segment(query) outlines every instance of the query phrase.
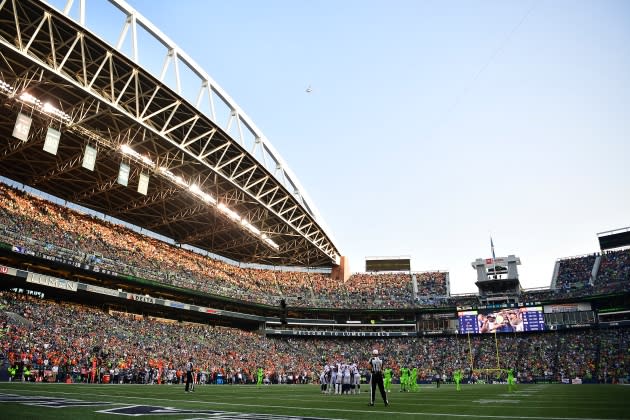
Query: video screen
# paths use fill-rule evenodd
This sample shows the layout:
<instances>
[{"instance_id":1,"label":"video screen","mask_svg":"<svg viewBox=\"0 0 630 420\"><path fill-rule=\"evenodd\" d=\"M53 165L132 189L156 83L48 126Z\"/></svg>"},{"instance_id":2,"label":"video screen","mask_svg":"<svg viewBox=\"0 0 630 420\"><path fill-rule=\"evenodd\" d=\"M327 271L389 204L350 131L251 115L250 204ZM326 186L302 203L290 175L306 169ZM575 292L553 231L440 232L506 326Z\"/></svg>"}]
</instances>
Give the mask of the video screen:
<instances>
[{"instance_id":1,"label":"video screen","mask_svg":"<svg viewBox=\"0 0 630 420\"><path fill-rule=\"evenodd\" d=\"M478 311L474 310L458 312L459 324L459 333L465 334L470 333L494 333L540 331L545 330L544 316L542 307L521 307L519 308L506 308L494 311Z\"/></svg>"}]
</instances>

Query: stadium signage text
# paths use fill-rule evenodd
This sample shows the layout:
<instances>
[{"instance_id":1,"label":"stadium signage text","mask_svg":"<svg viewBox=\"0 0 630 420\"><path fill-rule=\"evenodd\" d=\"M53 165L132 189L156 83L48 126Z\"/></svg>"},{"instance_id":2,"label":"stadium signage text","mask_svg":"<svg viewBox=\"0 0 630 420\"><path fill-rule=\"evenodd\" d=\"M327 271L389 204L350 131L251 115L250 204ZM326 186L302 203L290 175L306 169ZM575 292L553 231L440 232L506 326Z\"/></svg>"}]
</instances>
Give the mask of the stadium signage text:
<instances>
[{"instance_id":1,"label":"stadium signage text","mask_svg":"<svg viewBox=\"0 0 630 420\"><path fill-rule=\"evenodd\" d=\"M77 282L70 281L49 276L35 273L30 273L29 271L26 282L28 282L56 288L76 292L77 290Z\"/></svg>"},{"instance_id":2,"label":"stadium signage text","mask_svg":"<svg viewBox=\"0 0 630 420\"><path fill-rule=\"evenodd\" d=\"M449 331L439 330L426 330L421 332L421 334L425 336L432 335L444 335L449 334Z\"/></svg>"},{"instance_id":3,"label":"stadium signage text","mask_svg":"<svg viewBox=\"0 0 630 420\"><path fill-rule=\"evenodd\" d=\"M119 292L116 290L114 290L98 286L87 284L85 288L88 292L96 293L110 296L117 297L119 296Z\"/></svg>"},{"instance_id":4,"label":"stadium signage text","mask_svg":"<svg viewBox=\"0 0 630 420\"><path fill-rule=\"evenodd\" d=\"M128 293L128 298L138 302L142 302L146 303L155 304L155 298L149 296L139 295L131 293Z\"/></svg>"},{"instance_id":5,"label":"stadium signage text","mask_svg":"<svg viewBox=\"0 0 630 420\"><path fill-rule=\"evenodd\" d=\"M333 337L400 337L414 335L416 333L400 332L379 332L351 331L319 331L297 330L279 330L269 329L266 330L267 334L271 334L287 336L310 336Z\"/></svg>"},{"instance_id":6,"label":"stadium signage text","mask_svg":"<svg viewBox=\"0 0 630 420\"><path fill-rule=\"evenodd\" d=\"M80 268L82 265L81 263L73 260L56 256L52 256L47 254L36 252L35 251L34 255L43 259L50 261L52 261Z\"/></svg>"},{"instance_id":7,"label":"stadium signage text","mask_svg":"<svg viewBox=\"0 0 630 420\"><path fill-rule=\"evenodd\" d=\"M72 259L47 254L39 252L29 252L25 249L20 247L14 246L13 249L16 252L28 254L36 256L45 260L51 261L94 272L113 276L117 277L118 273L108 269L101 268L97 266L90 264L85 264Z\"/></svg>"},{"instance_id":8,"label":"stadium signage text","mask_svg":"<svg viewBox=\"0 0 630 420\"><path fill-rule=\"evenodd\" d=\"M265 318L257 315L245 314L186 304L128 292L106 288L94 285L81 283L53 277L37 273L17 269L5 266L0 266L0 274L6 274L15 276L24 279L28 282L75 292L79 290L125 299L162 306L167 306L190 311L205 313L209 315L220 316L226 316L243 319L261 321Z\"/></svg>"}]
</instances>

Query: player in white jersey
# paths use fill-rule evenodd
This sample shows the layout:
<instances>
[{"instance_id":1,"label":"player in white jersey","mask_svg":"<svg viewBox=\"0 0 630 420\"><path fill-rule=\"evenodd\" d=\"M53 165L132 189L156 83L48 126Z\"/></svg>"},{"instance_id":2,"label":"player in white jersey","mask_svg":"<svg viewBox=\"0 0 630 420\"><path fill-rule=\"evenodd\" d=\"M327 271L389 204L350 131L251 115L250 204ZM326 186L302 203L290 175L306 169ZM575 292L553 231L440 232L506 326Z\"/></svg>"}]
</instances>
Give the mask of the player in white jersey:
<instances>
[{"instance_id":1,"label":"player in white jersey","mask_svg":"<svg viewBox=\"0 0 630 420\"><path fill-rule=\"evenodd\" d=\"M343 363L341 368L343 373L342 380L342 393L345 394L349 394L351 381L350 367L347 363Z\"/></svg>"},{"instance_id":2,"label":"player in white jersey","mask_svg":"<svg viewBox=\"0 0 630 420\"><path fill-rule=\"evenodd\" d=\"M354 394L359 394L360 392L360 386L361 376L356 363L353 363L350 367L350 371L352 379L351 386L351 393Z\"/></svg>"},{"instance_id":3,"label":"player in white jersey","mask_svg":"<svg viewBox=\"0 0 630 420\"><path fill-rule=\"evenodd\" d=\"M330 381L330 366L327 362L324 366L324 370L320 376L319 379L320 384L321 382L322 388L322 392L323 394L327 392L328 390L328 384Z\"/></svg>"},{"instance_id":4,"label":"player in white jersey","mask_svg":"<svg viewBox=\"0 0 630 420\"><path fill-rule=\"evenodd\" d=\"M334 394L335 392L335 388L336 384L337 376L338 373L336 364L333 363L329 366L331 366L330 372L330 379L329 383L328 392L330 394Z\"/></svg>"},{"instance_id":5,"label":"player in white jersey","mask_svg":"<svg viewBox=\"0 0 630 420\"><path fill-rule=\"evenodd\" d=\"M340 393L341 395L341 388L343 376L343 373L341 363L337 362L335 365L336 371L337 369L337 374L335 380L335 394L339 395Z\"/></svg>"},{"instance_id":6,"label":"player in white jersey","mask_svg":"<svg viewBox=\"0 0 630 420\"><path fill-rule=\"evenodd\" d=\"M324 365L324 370L321 371L323 372L319 374L319 388L322 393L322 394L326 392L326 386L328 383L328 378L326 378L327 372L326 373L326 368L328 368L328 365Z\"/></svg>"}]
</instances>

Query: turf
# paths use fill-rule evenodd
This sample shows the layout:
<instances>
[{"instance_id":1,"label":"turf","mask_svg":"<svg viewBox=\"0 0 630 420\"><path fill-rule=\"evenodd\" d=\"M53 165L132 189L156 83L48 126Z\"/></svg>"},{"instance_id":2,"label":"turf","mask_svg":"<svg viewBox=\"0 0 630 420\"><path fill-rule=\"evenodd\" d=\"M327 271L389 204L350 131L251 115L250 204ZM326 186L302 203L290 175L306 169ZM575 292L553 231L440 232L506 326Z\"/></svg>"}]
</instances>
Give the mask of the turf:
<instances>
[{"instance_id":1,"label":"turf","mask_svg":"<svg viewBox=\"0 0 630 420\"><path fill-rule=\"evenodd\" d=\"M66 419L113 418L145 411L144 418L159 419L277 419L300 418L353 419L539 419L630 419L630 386L615 385L518 385L516 391L509 393L506 385L464 385L459 393L452 384L439 387L422 385L417 393L400 393L396 387L388 395L391 404L386 408L378 394L374 408L368 406L369 396L366 385L361 395L321 395L317 385L275 385L262 387L219 385L197 386L194 393L185 393L182 385L113 385L0 383L0 418ZM186 411L165 413L164 408L173 408ZM93 404L84 407L77 404ZM117 410L119 415L114 414L111 410Z\"/></svg>"}]
</instances>

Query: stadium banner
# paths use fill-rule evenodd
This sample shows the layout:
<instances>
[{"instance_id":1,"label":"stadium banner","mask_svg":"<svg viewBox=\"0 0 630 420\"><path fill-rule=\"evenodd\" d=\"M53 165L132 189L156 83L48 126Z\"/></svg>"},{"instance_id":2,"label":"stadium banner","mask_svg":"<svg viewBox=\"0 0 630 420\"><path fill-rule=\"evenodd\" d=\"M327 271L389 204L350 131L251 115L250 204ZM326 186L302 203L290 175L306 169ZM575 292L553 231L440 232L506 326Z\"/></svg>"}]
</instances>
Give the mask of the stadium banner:
<instances>
[{"instance_id":1,"label":"stadium banner","mask_svg":"<svg viewBox=\"0 0 630 420\"><path fill-rule=\"evenodd\" d=\"M78 283L73 281L66 280L53 277L36 273L29 272L26 281L28 282L70 291L76 292Z\"/></svg>"},{"instance_id":2,"label":"stadium banner","mask_svg":"<svg viewBox=\"0 0 630 420\"><path fill-rule=\"evenodd\" d=\"M107 269L103 269L91 264L82 263L73 259L53 255L49 255L41 252L34 252L29 250L24 247L18 246L11 246L11 251L19 253L34 256L48 261L52 261L75 267L80 268L97 273L105 274L111 276L118 277L119 274L117 272Z\"/></svg>"},{"instance_id":3,"label":"stadium banner","mask_svg":"<svg viewBox=\"0 0 630 420\"><path fill-rule=\"evenodd\" d=\"M51 127L48 127L43 148L43 150L53 155L57 155L58 146L60 141L60 137L61 133L57 130Z\"/></svg>"},{"instance_id":4,"label":"stadium banner","mask_svg":"<svg viewBox=\"0 0 630 420\"><path fill-rule=\"evenodd\" d=\"M118 175L117 182L119 184L124 186L128 186L128 182L130 171L130 167L127 163L121 162Z\"/></svg>"},{"instance_id":5,"label":"stadium banner","mask_svg":"<svg viewBox=\"0 0 630 420\"><path fill-rule=\"evenodd\" d=\"M111 270L98 267L93 265L85 264L81 267L87 270L92 271L96 273L99 273L109 275L114 277L118 277L119 274L116 272Z\"/></svg>"},{"instance_id":6,"label":"stadium banner","mask_svg":"<svg viewBox=\"0 0 630 420\"><path fill-rule=\"evenodd\" d=\"M79 268L83 268L81 263L72 259L46 254L38 252L34 252L33 255L42 259L44 259L48 261L52 261L68 265Z\"/></svg>"},{"instance_id":7,"label":"stadium banner","mask_svg":"<svg viewBox=\"0 0 630 420\"><path fill-rule=\"evenodd\" d=\"M25 142L27 141L31 126L32 122L32 118L24 114L20 113L17 118L12 135L14 137Z\"/></svg>"},{"instance_id":8,"label":"stadium banner","mask_svg":"<svg viewBox=\"0 0 630 420\"><path fill-rule=\"evenodd\" d=\"M185 304L178 302L167 300L165 302L165 306L174 307L174 308L183 309L189 309L189 306Z\"/></svg>"},{"instance_id":9,"label":"stadium banner","mask_svg":"<svg viewBox=\"0 0 630 420\"><path fill-rule=\"evenodd\" d=\"M544 305L544 313L574 312L583 311L588 311L592 310L590 302L574 302L576 303L556 304Z\"/></svg>"},{"instance_id":10,"label":"stadium banner","mask_svg":"<svg viewBox=\"0 0 630 420\"><path fill-rule=\"evenodd\" d=\"M83 159L82 163L82 167L91 171L94 171L97 152L97 149L88 145L86 145Z\"/></svg>"},{"instance_id":11,"label":"stadium banner","mask_svg":"<svg viewBox=\"0 0 630 420\"><path fill-rule=\"evenodd\" d=\"M149 175L145 173L140 173L139 178L137 192L143 195L147 195L148 189L149 179Z\"/></svg>"},{"instance_id":12,"label":"stadium banner","mask_svg":"<svg viewBox=\"0 0 630 420\"><path fill-rule=\"evenodd\" d=\"M425 330L423 331L419 331L419 335L425 336L429 336L448 335L452 335L454 331L450 330Z\"/></svg>"},{"instance_id":13,"label":"stadium banner","mask_svg":"<svg viewBox=\"0 0 630 420\"><path fill-rule=\"evenodd\" d=\"M416 336L416 332L395 332L373 331L336 331L304 330L288 330L266 329L264 334L269 335L294 336L308 336L331 337L403 337Z\"/></svg>"},{"instance_id":14,"label":"stadium banner","mask_svg":"<svg viewBox=\"0 0 630 420\"><path fill-rule=\"evenodd\" d=\"M29 252L26 248L21 246L17 246L13 245L11 249L14 252L22 254L29 254ZM31 255L33 254L31 253L30 253Z\"/></svg>"},{"instance_id":15,"label":"stadium banner","mask_svg":"<svg viewBox=\"0 0 630 420\"><path fill-rule=\"evenodd\" d=\"M564 330L581 329L594 328L593 324L587 323L580 323L576 324L557 324L549 325L548 328L550 330ZM600 326L603 326L604 324L600 322Z\"/></svg>"},{"instance_id":16,"label":"stadium banner","mask_svg":"<svg viewBox=\"0 0 630 420\"><path fill-rule=\"evenodd\" d=\"M459 325L458 332L461 334L476 333L492 333L542 331L546 329L545 324L543 310L542 306L530 307L506 308L496 311L460 311L457 313L459 321Z\"/></svg>"},{"instance_id":17,"label":"stadium banner","mask_svg":"<svg viewBox=\"0 0 630 420\"><path fill-rule=\"evenodd\" d=\"M0 274L9 275L24 279L28 282L75 292L79 290L129 300L163 306L203 313L209 315L251 320L260 322L264 322L267 318L257 315L240 313L186 304L178 302L122 291L107 288L99 286L61 279L41 274L26 271L6 266L0 265ZM405 333L405 336L414 334Z\"/></svg>"},{"instance_id":18,"label":"stadium banner","mask_svg":"<svg viewBox=\"0 0 630 420\"><path fill-rule=\"evenodd\" d=\"M630 320L612 321L601 321L600 319L599 324L601 326L610 327L627 326L625 327L630 326ZM590 324L589 327L593 327Z\"/></svg>"},{"instance_id":19,"label":"stadium banner","mask_svg":"<svg viewBox=\"0 0 630 420\"><path fill-rule=\"evenodd\" d=\"M127 298L134 301L152 304L156 304L156 299L152 297L145 295L140 295L132 293L127 293Z\"/></svg>"},{"instance_id":20,"label":"stadium banner","mask_svg":"<svg viewBox=\"0 0 630 420\"><path fill-rule=\"evenodd\" d=\"M498 257L496 258L486 258L484 261L486 269L487 268L493 268L496 264L496 266L500 266L507 267L507 257Z\"/></svg>"},{"instance_id":21,"label":"stadium banner","mask_svg":"<svg viewBox=\"0 0 630 420\"><path fill-rule=\"evenodd\" d=\"M89 292L101 294L115 297L119 297L119 292L116 290L111 289L93 285L87 284L85 286L85 290Z\"/></svg>"},{"instance_id":22,"label":"stadium banner","mask_svg":"<svg viewBox=\"0 0 630 420\"><path fill-rule=\"evenodd\" d=\"M0 274L12 276L16 276L17 274L17 269L11 267L0 265Z\"/></svg>"}]
</instances>

